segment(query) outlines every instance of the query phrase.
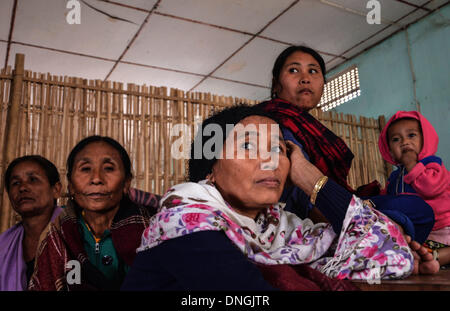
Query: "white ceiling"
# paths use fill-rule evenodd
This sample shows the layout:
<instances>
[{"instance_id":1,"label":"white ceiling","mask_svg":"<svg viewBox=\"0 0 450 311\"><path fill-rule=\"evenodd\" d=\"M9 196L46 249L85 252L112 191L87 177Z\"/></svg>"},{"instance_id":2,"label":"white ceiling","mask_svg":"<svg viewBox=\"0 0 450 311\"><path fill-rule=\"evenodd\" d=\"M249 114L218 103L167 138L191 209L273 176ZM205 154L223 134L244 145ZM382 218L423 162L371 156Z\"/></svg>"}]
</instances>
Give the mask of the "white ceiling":
<instances>
[{"instance_id":1,"label":"white ceiling","mask_svg":"<svg viewBox=\"0 0 450 311\"><path fill-rule=\"evenodd\" d=\"M437 8L450 2L446 0L378 0L381 4L381 24L369 25L366 20L368 0L113 0L77 0L81 5L81 24L70 25L66 21L66 16L70 10L66 6L68 0L0 0L0 67L13 66L15 53L25 53L25 68L37 72L149 85L174 87L187 91L210 92L214 94L261 100L268 98L270 91L270 74L274 60L283 49L292 44L304 44L318 50L324 58L329 70L386 38L405 26L422 18Z\"/></svg>"}]
</instances>

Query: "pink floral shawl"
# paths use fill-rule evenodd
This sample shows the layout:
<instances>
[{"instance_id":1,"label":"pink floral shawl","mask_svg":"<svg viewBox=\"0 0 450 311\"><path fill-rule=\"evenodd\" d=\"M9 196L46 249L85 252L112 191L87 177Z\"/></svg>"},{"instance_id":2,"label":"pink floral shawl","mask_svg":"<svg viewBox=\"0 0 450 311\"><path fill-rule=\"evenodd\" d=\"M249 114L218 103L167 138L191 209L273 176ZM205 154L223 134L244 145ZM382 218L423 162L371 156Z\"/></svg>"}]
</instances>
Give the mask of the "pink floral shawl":
<instances>
[{"instance_id":1,"label":"pink floral shawl","mask_svg":"<svg viewBox=\"0 0 450 311\"><path fill-rule=\"evenodd\" d=\"M167 240L196 232L207 230L222 230L231 241L252 261L268 265L288 264L295 265L307 263L312 267L332 277L352 279L383 278L401 278L411 274L413 267L413 256L407 244L395 225L385 216L372 208L355 196L349 206L340 236L336 241L336 235L330 225L322 223L314 224L308 219L302 220L294 214L283 210L283 204L277 204L260 213L255 220L237 213L226 203L217 189L204 180L197 183L185 183L174 186L161 198L159 212L151 218L149 226L144 232L138 252L157 246ZM333 245L337 247L334 255L331 250Z\"/></svg>"}]
</instances>

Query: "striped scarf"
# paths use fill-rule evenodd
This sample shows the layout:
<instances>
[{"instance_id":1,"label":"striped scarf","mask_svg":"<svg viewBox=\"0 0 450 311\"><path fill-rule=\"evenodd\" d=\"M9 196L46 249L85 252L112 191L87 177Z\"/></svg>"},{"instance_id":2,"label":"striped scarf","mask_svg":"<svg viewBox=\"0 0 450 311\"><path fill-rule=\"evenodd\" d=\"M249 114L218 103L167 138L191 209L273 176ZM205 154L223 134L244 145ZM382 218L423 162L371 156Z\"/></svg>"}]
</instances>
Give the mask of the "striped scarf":
<instances>
[{"instance_id":1,"label":"striped scarf","mask_svg":"<svg viewBox=\"0 0 450 311\"><path fill-rule=\"evenodd\" d=\"M291 131L295 137L302 145L309 157L311 162L324 174L329 177L352 193L355 191L347 184L347 178L354 155L343 140L337 136L309 113L286 101L279 99L273 99L260 104L264 110L268 112L285 128Z\"/></svg>"}]
</instances>

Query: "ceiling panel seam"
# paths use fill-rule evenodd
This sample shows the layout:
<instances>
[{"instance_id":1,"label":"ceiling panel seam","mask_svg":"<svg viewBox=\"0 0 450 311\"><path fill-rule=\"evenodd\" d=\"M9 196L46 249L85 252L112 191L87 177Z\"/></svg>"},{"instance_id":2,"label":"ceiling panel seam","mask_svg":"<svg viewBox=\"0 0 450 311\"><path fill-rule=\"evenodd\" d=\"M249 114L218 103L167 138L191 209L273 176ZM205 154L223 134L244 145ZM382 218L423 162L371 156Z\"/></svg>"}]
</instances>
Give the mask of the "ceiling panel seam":
<instances>
[{"instance_id":1,"label":"ceiling panel seam","mask_svg":"<svg viewBox=\"0 0 450 311\"><path fill-rule=\"evenodd\" d=\"M233 32L241 34L250 36L254 36L258 38L267 40L287 45L294 45L294 43L286 42L275 39L268 37L240 30L218 25L213 24L191 19L178 16L165 13L158 12L154 12L155 15L158 15L166 17L185 21L211 27ZM317 51L325 55L336 57L340 57L340 56L332 53L321 51Z\"/></svg>"},{"instance_id":2,"label":"ceiling panel seam","mask_svg":"<svg viewBox=\"0 0 450 311\"><path fill-rule=\"evenodd\" d=\"M145 9L129 5L121 3L115 1L105 0L96 0L98 1L107 3L111 4L128 8L147 13L149 13L151 12L153 8L150 10Z\"/></svg>"},{"instance_id":3,"label":"ceiling panel seam","mask_svg":"<svg viewBox=\"0 0 450 311\"><path fill-rule=\"evenodd\" d=\"M229 27L217 25L201 21L178 16L166 13L158 12L154 12L155 15L158 15L170 18L184 21L198 24L211 27L238 33L241 34L253 36L254 34L240 30L231 28Z\"/></svg>"},{"instance_id":4,"label":"ceiling panel seam","mask_svg":"<svg viewBox=\"0 0 450 311\"><path fill-rule=\"evenodd\" d=\"M216 25L196 20L159 12L157 10L162 0L158 0L151 10L136 7L108 0L97 0L99 1L139 11L148 13L146 18L127 46L118 59L112 59L53 48L26 43L12 40L16 16L18 0L14 0L13 8L11 12L10 28L9 32L8 41L4 40L0 41L7 43L5 58L5 67L7 67L10 51L13 44L33 47L47 50L105 61L114 63L112 68L104 80L108 79L119 63L127 64L156 69L199 77L203 79L195 85L191 90L195 88L209 78L241 84L256 87L269 88L266 86L214 76L213 74L235 55L256 38L267 40L286 45L293 45L293 43L285 42L261 35L262 32L276 20L294 6L302 0L295 1L277 16L256 33L248 32L224 26ZM251 36L251 38L246 42L217 67L207 75L156 66L141 64L122 60L125 55L135 41L141 31L147 23L151 14L182 20L207 26ZM394 35L405 28L444 6L450 3L449 1L435 9L429 9L425 7L434 0L430 0L420 6L408 2L403 0L395 0L398 2L408 6L414 7L412 11L370 36L338 55L322 51L318 51L319 53L333 57L327 64L339 59L346 61L359 55L368 49ZM400 28L388 36L373 44L353 56L349 57L343 55L361 45L392 26L392 24ZM398 24L399 21L420 10L426 11L424 15L404 26ZM343 7L344 11L359 15L363 15L363 13L355 10ZM326 0L318 0L322 3L334 6L339 4ZM338 64L330 70L334 69Z\"/></svg>"},{"instance_id":5,"label":"ceiling panel seam","mask_svg":"<svg viewBox=\"0 0 450 311\"><path fill-rule=\"evenodd\" d=\"M255 36L259 38L279 43L287 45L295 45L294 43L281 41L276 39L261 35L257 33L253 33L241 30L219 25L214 24L188 18L174 15L173 14L163 13L156 10L152 13L155 15L164 16L164 17L176 19L198 24L215 28L228 31L251 36ZM150 11L141 8L123 4L114 1L104 0L97 0L107 3L120 6L129 8L148 13ZM340 57L346 60L346 58L336 54L318 50L319 53L329 56L336 57Z\"/></svg>"},{"instance_id":6,"label":"ceiling panel seam","mask_svg":"<svg viewBox=\"0 0 450 311\"><path fill-rule=\"evenodd\" d=\"M408 28L412 24L425 17L444 6L450 2L449 0L447 3L433 10L428 10L428 13L418 19L413 21L406 25L401 26L398 30L388 36L377 42L367 47L349 59L352 59L363 53L363 52L384 41L398 33L398 32ZM382 29L358 43L352 47L341 53L341 57L342 56L370 39L375 36L392 26L393 25L389 25ZM418 11L422 7L416 7L415 9L405 15L401 17L394 22L396 26L401 20ZM434 0L430 0L425 3L421 6L423 7L427 5ZM334 61L338 57L336 57L328 62L327 63ZM339 64L330 69L332 70L339 65Z\"/></svg>"},{"instance_id":7,"label":"ceiling panel seam","mask_svg":"<svg viewBox=\"0 0 450 311\"><path fill-rule=\"evenodd\" d=\"M326 0L318 0L322 3L329 6L334 7L343 11L359 16L366 18L367 14L367 12L362 12L354 9L348 8L340 4ZM380 21L385 24L395 24L395 22L387 19L381 18Z\"/></svg>"},{"instance_id":8,"label":"ceiling panel seam","mask_svg":"<svg viewBox=\"0 0 450 311\"><path fill-rule=\"evenodd\" d=\"M365 42L388 28L392 25L396 25L400 29L405 28L397 23L419 9L422 9L429 12L435 11L424 7L434 0L431 0L425 3L421 6L416 5L404 0L394 0L398 2L415 8L415 9L399 19L395 21L390 21L385 19L381 19L387 26L369 37L343 52L340 56L336 54L318 50L319 53L333 57L327 64L339 58L348 62L349 58L343 55L347 53ZM220 29L252 36L286 45L294 45L294 43L286 42L268 37L239 30L228 27L213 24L165 13L154 11L153 14L186 21ZM327 0L318 0L322 3L360 16L366 16L366 13L355 10ZM105 0L97 0L103 2L128 8L144 12L150 12L149 10L116 2L117 1ZM191 74L197 75L194 73L188 73ZM168 69L162 68L166 71Z\"/></svg>"},{"instance_id":9,"label":"ceiling panel seam","mask_svg":"<svg viewBox=\"0 0 450 311\"><path fill-rule=\"evenodd\" d=\"M255 34L246 42L240 47L235 51L227 58L222 62L206 76L190 89L189 91L191 91L197 87L202 83L210 76L219 69L219 68L240 51L252 41L276 20L288 11L297 4L300 0L296 0L293 2L286 8L271 20Z\"/></svg>"},{"instance_id":10,"label":"ceiling panel seam","mask_svg":"<svg viewBox=\"0 0 450 311\"><path fill-rule=\"evenodd\" d=\"M127 19L121 18L117 16L112 15L106 12L105 11L95 7L84 0L80 0L81 2L93 10L110 18L114 20L117 20L130 23L132 24L139 25L134 22Z\"/></svg>"},{"instance_id":11,"label":"ceiling panel seam","mask_svg":"<svg viewBox=\"0 0 450 311\"><path fill-rule=\"evenodd\" d=\"M211 78L224 81L236 83L250 86L262 88L269 89L271 88L268 86L261 85L248 82L240 81L226 78L214 76L212 75L208 77Z\"/></svg>"},{"instance_id":12,"label":"ceiling panel seam","mask_svg":"<svg viewBox=\"0 0 450 311\"><path fill-rule=\"evenodd\" d=\"M16 41L11 40L11 44L13 44L25 46L42 49L65 54L72 55L94 59L104 61L116 63L116 60L93 55L86 54L64 50L48 47ZM134 66L143 67L160 70L177 73L189 75L199 77L205 77L205 75L203 74L196 73L174 69L151 65L143 64L127 61L121 61L120 63ZM268 88L268 86L260 85L243 81L233 80L215 76L211 76L211 78L246 85L264 88ZM7 43L8 41L0 39L0 43L1 42Z\"/></svg>"},{"instance_id":13,"label":"ceiling panel seam","mask_svg":"<svg viewBox=\"0 0 450 311\"><path fill-rule=\"evenodd\" d=\"M414 4L404 0L396 0L397 2L410 6L417 8L415 9L420 9L430 12L431 10L425 7L424 6L430 2L432 1L429 1L423 5L421 6Z\"/></svg>"},{"instance_id":14,"label":"ceiling panel seam","mask_svg":"<svg viewBox=\"0 0 450 311\"><path fill-rule=\"evenodd\" d=\"M117 61L115 59L111 59L99 56L92 55L76 52L58 49L56 48L48 47L34 44L11 40L11 44L13 44L25 46L42 49L61 53L78 56L90 58L105 61L113 62ZM4 41L2 40L0 40L0 41Z\"/></svg>"},{"instance_id":15,"label":"ceiling panel seam","mask_svg":"<svg viewBox=\"0 0 450 311\"><path fill-rule=\"evenodd\" d=\"M133 62L129 61L122 61L119 63L125 64L132 65L154 69L167 71L172 72L185 74L200 77L204 77L205 75L203 74L195 73L181 70L163 67L153 65L143 64Z\"/></svg>"},{"instance_id":16,"label":"ceiling panel seam","mask_svg":"<svg viewBox=\"0 0 450 311\"><path fill-rule=\"evenodd\" d=\"M105 82L113 72L119 63L136 40L139 35L146 24L147 24L150 17L160 4L161 0L158 0L153 7L149 12L145 19L141 24L141 25L128 44L125 49L116 61L109 73L108 73L104 79Z\"/></svg>"},{"instance_id":17,"label":"ceiling panel seam","mask_svg":"<svg viewBox=\"0 0 450 311\"><path fill-rule=\"evenodd\" d=\"M185 71L174 69L157 66L151 65L141 64L128 61L121 61L122 64L126 64L133 65L141 67L145 67L153 69L161 70L189 75L200 77L207 77L206 75L202 74ZM220 80L236 83L245 85L258 87L263 88L269 88L268 86L242 81L241 81L230 79L214 76L209 76L209 77Z\"/></svg>"}]
</instances>

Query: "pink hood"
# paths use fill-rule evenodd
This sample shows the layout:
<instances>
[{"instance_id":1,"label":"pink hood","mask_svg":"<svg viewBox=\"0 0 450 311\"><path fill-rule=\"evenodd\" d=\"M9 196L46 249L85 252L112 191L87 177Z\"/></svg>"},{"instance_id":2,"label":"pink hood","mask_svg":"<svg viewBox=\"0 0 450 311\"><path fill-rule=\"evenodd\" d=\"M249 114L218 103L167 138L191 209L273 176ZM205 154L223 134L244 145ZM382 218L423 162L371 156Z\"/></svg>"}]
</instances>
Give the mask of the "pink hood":
<instances>
[{"instance_id":1,"label":"pink hood","mask_svg":"<svg viewBox=\"0 0 450 311\"><path fill-rule=\"evenodd\" d=\"M389 120L386 125L383 129L380 135L378 143L381 155L388 162L395 165L398 164L392 157L389 150L389 146L387 140L387 130L390 124L395 120L403 118L413 118L419 121L421 125L423 138L423 146L421 151L418 156L418 159L421 160L424 158L435 154L437 150L439 139L437 134L434 128L428 120L422 115L416 111L397 111Z\"/></svg>"}]
</instances>

